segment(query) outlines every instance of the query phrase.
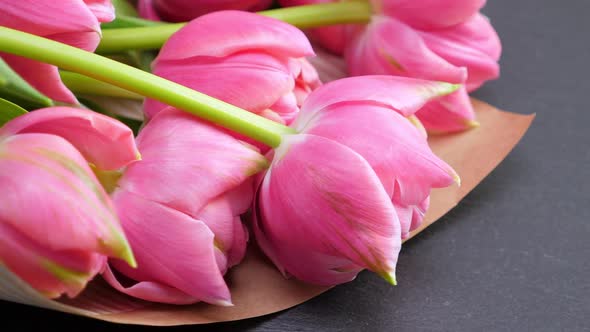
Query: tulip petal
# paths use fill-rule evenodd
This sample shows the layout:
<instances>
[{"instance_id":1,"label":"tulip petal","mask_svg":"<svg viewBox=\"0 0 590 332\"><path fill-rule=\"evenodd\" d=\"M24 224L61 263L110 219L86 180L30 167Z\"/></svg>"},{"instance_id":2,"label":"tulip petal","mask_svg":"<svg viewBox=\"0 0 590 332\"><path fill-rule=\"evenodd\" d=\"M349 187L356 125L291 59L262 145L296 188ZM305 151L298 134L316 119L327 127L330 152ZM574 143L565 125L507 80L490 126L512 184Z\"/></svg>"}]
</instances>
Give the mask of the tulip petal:
<instances>
[{"instance_id":1,"label":"tulip petal","mask_svg":"<svg viewBox=\"0 0 590 332\"><path fill-rule=\"evenodd\" d=\"M68 107L51 107L34 111L13 120L0 129L0 136L4 136L26 133L39 133L56 135L64 138L80 151L86 160L102 170L117 170L137 160L139 156L132 130L122 123L112 118L92 111Z\"/></svg>"},{"instance_id":2,"label":"tulip petal","mask_svg":"<svg viewBox=\"0 0 590 332\"><path fill-rule=\"evenodd\" d=\"M399 114L379 105L361 104L340 104L324 109L305 129L303 133L329 138L352 149L363 157L376 173L390 198L405 205L419 205L430 193L430 189L449 186L453 183L456 175L455 171L432 152L425 137L412 123Z\"/></svg>"},{"instance_id":3,"label":"tulip petal","mask_svg":"<svg viewBox=\"0 0 590 332\"><path fill-rule=\"evenodd\" d=\"M44 134L20 134L0 140L0 187L5 191L0 203L0 220L47 248L53 250L76 250L97 252L124 259L133 265L133 258L109 199L90 169L86 161L74 147L61 137Z\"/></svg>"},{"instance_id":4,"label":"tulip petal","mask_svg":"<svg viewBox=\"0 0 590 332\"><path fill-rule=\"evenodd\" d=\"M319 73L314 67L307 59L304 58L299 60L301 64L301 70L300 74L296 78L296 85L294 91L295 96L296 100L298 106L301 106L310 93L322 85L322 83L319 78Z\"/></svg>"},{"instance_id":5,"label":"tulip petal","mask_svg":"<svg viewBox=\"0 0 590 332\"><path fill-rule=\"evenodd\" d=\"M461 131L478 126L474 110L466 90L464 87L449 95L430 102L420 109L416 114L429 133L447 133Z\"/></svg>"},{"instance_id":6,"label":"tulip petal","mask_svg":"<svg viewBox=\"0 0 590 332\"><path fill-rule=\"evenodd\" d=\"M320 49L316 49L316 57L310 57L309 61L314 67L317 70L319 78L321 82L326 83L336 80L348 77L346 64L343 58L338 56L333 55L327 52Z\"/></svg>"},{"instance_id":7,"label":"tulip petal","mask_svg":"<svg viewBox=\"0 0 590 332\"><path fill-rule=\"evenodd\" d=\"M240 262L244 258L247 241L247 232L242 224L239 216L247 211L252 202L253 196L253 189L251 181L247 181L237 188L213 200L202 209L197 218L204 222L215 235L215 246L223 255L228 257L224 265L218 263L221 271L224 274L226 270Z\"/></svg>"},{"instance_id":8,"label":"tulip petal","mask_svg":"<svg viewBox=\"0 0 590 332\"><path fill-rule=\"evenodd\" d=\"M70 297L75 297L86 285L104 266L104 256L92 252L77 250L67 250L61 251L53 250L36 243L0 218L0 262L5 265L14 273L38 291L51 298L56 298L65 293Z\"/></svg>"},{"instance_id":9,"label":"tulip petal","mask_svg":"<svg viewBox=\"0 0 590 332\"><path fill-rule=\"evenodd\" d=\"M477 14L465 23L446 29L428 32L420 32L423 39L430 49L451 63L457 66L465 66L468 70L468 78L466 84L468 91L472 91L482 85L485 81L497 78L499 75L499 66L497 62L501 53L501 43L499 37L487 18L481 14Z\"/></svg>"},{"instance_id":10,"label":"tulip petal","mask_svg":"<svg viewBox=\"0 0 590 332\"><path fill-rule=\"evenodd\" d=\"M462 83L467 77L467 72L465 68L453 65L430 50L426 45L416 30L396 19L383 16L374 16L371 21L352 41L348 46L345 55L350 74L356 76L362 75L381 74L393 75L457 83Z\"/></svg>"},{"instance_id":11,"label":"tulip petal","mask_svg":"<svg viewBox=\"0 0 590 332\"><path fill-rule=\"evenodd\" d=\"M89 52L95 52L96 48L100 42L101 38L100 34L92 31L93 32L70 32L52 35L51 39L59 42L67 44L71 46L85 50Z\"/></svg>"},{"instance_id":12,"label":"tulip petal","mask_svg":"<svg viewBox=\"0 0 590 332\"><path fill-rule=\"evenodd\" d=\"M185 59L199 56L222 57L239 52L256 50L280 57L292 57L299 58L314 54L308 40L300 30L282 21L252 13L236 11L221 11L205 15L191 22L172 36L162 48L155 62ZM236 22L239 22L239 29L236 29Z\"/></svg>"},{"instance_id":13,"label":"tulip petal","mask_svg":"<svg viewBox=\"0 0 590 332\"><path fill-rule=\"evenodd\" d=\"M139 16L143 18L155 21L158 21L163 20L162 19L154 7L154 3L153 5L154 0L138 0L137 3L137 8Z\"/></svg>"},{"instance_id":14,"label":"tulip petal","mask_svg":"<svg viewBox=\"0 0 590 332\"><path fill-rule=\"evenodd\" d=\"M272 246L282 248L274 253L283 268L289 273L305 281L323 284L333 284L338 278L328 278L332 271L339 272L335 266L354 265L369 269L389 279L393 275L401 242L399 223L391 201L370 165L357 153L341 144L319 136L301 134L283 137L283 142L276 152L271 170L266 174L259 190L258 207L260 213L258 223L259 231L263 232L266 239L272 239ZM290 260L286 252L295 250L301 257L297 260ZM334 262L328 257L344 257L346 262ZM308 252L317 252L315 256L309 258ZM314 262L319 266L309 266Z\"/></svg>"},{"instance_id":15,"label":"tulip petal","mask_svg":"<svg viewBox=\"0 0 590 332\"><path fill-rule=\"evenodd\" d=\"M111 267L108 264L102 275L105 280L114 288L118 291L133 297L145 300L147 301L182 305L183 304L191 304L199 301L199 300L175 288L167 286L158 282L152 281L141 281L129 286L123 285L123 282L119 281L115 273Z\"/></svg>"},{"instance_id":16,"label":"tulip petal","mask_svg":"<svg viewBox=\"0 0 590 332\"><path fill-rule=\"evenodd\" d=\"M0 55L5 62L26 81L32 86L45 95L55 100L67 103L74 104L78 102L72 92L62 83L57 67L10 54L0 53Z\"/></svg>"},{"instance_id":17,"label":"tulip petal","mask_svg":"<svg viewBox=\"0 0 590 332\"><path fill-rule=\"evenodd\" d=\"M261 10L269 7L272 1L268 0L201 0L197 2L188 0L153 0L153 4L160 16L167 21L176 22L190 21L195 18L212 12L224 10L247 10L252 11Z\"/></svg>"},{"instance_id":18,"label":"tulip petal","mask_svg":"<svg viewBox=\"0 0 590 332\"><path fill-rule=\"evenodd\" d=\"M373 104L377 103L385 105L406 116L411 115L432 99L448 94L456 90L460 86L442 82L427 81L415 79L382 75L383 76L364 76L347 78L333 81L320 87L311 94L304 103L295 122L295 128L302 130L311 119L320 111L325 108L338 103L355 103L364 102Z\"/></svg>"},{"instance_id":19,"label":"tulip petal","mask_svg":"<svg viewBox=\"0 0 590 332\"><path fill-rule=\"evenodd\" d=\"M37 35L48 37L54 34L76 31L93 31L98 33L100 30L99 22L96 17L84 2L79 0L62 0L58 1L50 0L20 0L16 1L4 1L0 2L0 25Z\"/></svg>"},{"instance_id":20,"label":"tulip petal","mask_svg":"<svg viewBox=\"0 0 590 332\"><path fill-rule=\"evenodd\" d=\"M230 292L216 263L214 248L214 234L204 223L185 214L127 191L116 191L113 196L113 201L121 218L122 225L134 250L138 264L138 269L132 269L116 260L110 260L111 266L128 277L139 282L139 286L119 289L125 293L151 301L170 303L188 303L186 294L193 298L192 302L203 301L214 304L231 304ZM168 287L173 287L181 292L171 291ZM107 278L114 286L118 285Z\"/></svg>"},{"instance_id":21,"label":"tulip petal","mask_svg":"<svg viewBox=\"0 0 590 332\"><path fill-rule=\"evenodd\" d=\"M192 216L197 216L199 212L208 202L231 189L241 184L252 175L266 168L268 164L266 158L253 149L227 134L221 129L200 120L189 114L172 109L168 109L159 113L146 125L137 138L139 148L142 153L142 161L129 166L119 183L120 187Z\"/></svg>"},{"instance_id":22,"label":"tulip petal","mask_svg":"<svg viewBox=\"0 0 590 332\"><path fill-rule=\"evenodd\" d=\"M293 276L306 282L315 284L332 286L348 282L354 280L359 272L363 270L363 267L352 264L350 260L341 257L328 255L316 252L304 244L299 245L291 244L287 246L281 244L280 240L275 242L265 233L264 225L259 221L267 217L259 211L259 215L253 218L253 228L257 244L265 254L281 272L287 278Z\"/></svg>"},{"instance_id":23,"label":"tulip petal","mask_svg":"<svg viewBox=\"0 0 590 332\"><path fill-rule=\"evenodd\" d=\"M115 17L115 9L113 5L110 0L83 0L93 14L95 15L99 22L103 23L112 21Z\"/></svg>"},{"instance_id":24,"label":"tulip petal","mask_svg":"<svg viewBox=\"0 0 590 332\"><path fill-rule=\"evenodd\" d=\"M486 0L422 0L418 1L414 0L372 0L377 12L386 15L395 17L414 27L428 30L449 27L465 21L478 12L485 4Z\"/></svg>"},{"instance_id":25,"label":"tulip petal","mask_svg":"<svg viewBox=\"0 0 590 332\"><path fill-rule=\"evenodd\" d=\"M287 64L267 54L261 53L246 52L225 58L203 58L171 62L156 63L154 70L155 74L173 81L252 112L259 113L272 106L279 98L292 90L295 83ZM144 110L149 117L168 106L157 101L149 99L145 102Z\"/></svg>"}]
</instances>

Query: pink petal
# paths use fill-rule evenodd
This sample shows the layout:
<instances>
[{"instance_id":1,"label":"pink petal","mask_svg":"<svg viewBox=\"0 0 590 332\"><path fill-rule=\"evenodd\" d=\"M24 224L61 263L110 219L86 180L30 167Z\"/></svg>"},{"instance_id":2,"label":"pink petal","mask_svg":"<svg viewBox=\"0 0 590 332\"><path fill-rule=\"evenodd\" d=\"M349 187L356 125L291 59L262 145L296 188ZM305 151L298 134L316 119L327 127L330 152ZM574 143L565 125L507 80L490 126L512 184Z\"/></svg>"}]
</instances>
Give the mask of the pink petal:
<instances>
[{"instance_id":1,"label":"pink petal","mask_svg":"<svg viewBox=\"0 0 590 332\"><path fill-rule=\"evenodd\" d=\"M411 115L423 106L428 101L454 91L458 87L448 83L428 81L399 77L382 75L384 76L368 76L354 77L337 80L324 85L313 92L306 100L295 123L295 127L301 130L321 110L332 105L340 103L353 103L383 104L406 116Z\"/></svg>"},{"instance_id":2,"label":"pink petal","mask_svg":"<svg viewBox=\"0 0 590 332\"><path fill-rule=\"evenodd\" d=\"M342 103L334 105L319 112L315 119L309 123L303 131L304 133L328 138L352 149L364 158L376 173L389 196L399 203L406 205L418 205L428 197L431 188L445 187L452 184L456 175L453 169L443 161L433 154L426 139L418 129L400 114L380 105L372 105L367 103L347 104Z\"/></svg>"},{"instance_id":3,"label":"pink petal","mask_svg":"<svg viewBox=\"0 0 590 332\"><path fill-rule=\"evenodd\" d=\"M414 27L428 30L449 27L465 21L478 12L485 4L486 0L388 0L372 0L377 11L385 15L395 17Z\"/></svg>"},{"instance_id":4,"label":"pink petal","mask_svg":"<svg viewBox=\"0 0 590 332\"><path fill-rule=\"evenodd\" d=\"M462 88L457 91L449 95L430 102L420 109L416 114L426 129L432 133L446 133L460 131L478 126L475 117L475 113L467 92L465 88Z\"/></svg>"},{"instance_id":5,"label":"pink petal","mask_svg":"<svg viewBox=\"0 0 590 332\"><path fill-rule=\"evenodd\" d=\"M337 25L335 26L330 26L319 28L314 29L310 29L309 34L312 41L317 43L330 52L337 55L343 55L350 38L347 33L347 27L342 25Z\"/></svg>"},{"instance_id":6,"label":"pink petal","mask_svg":"<svg viewBox=\"0 0 590 332\"><path fill-rule=\"evenodd\" d=\"M129 258L130 252L108 197L90 169L86 161L74 147L61 137L45 134L20 134L0 140L0 186L5 193L0 201L0 220L46 248L52 250L76 250L98 252L116 257Z\"/></svg>"},{"instance_id":7,"label":"pink petal","mask_svg":"<svg viewBox=\"0 0 590 332\"><path fill-rule=\"evenodd\" d=\"M66 32L83 31L93 31L99 33L100 29L99 22L96 17L83 1L77 0L20 0L16 1L4 1L0 2L0 25L41 36L49 37L52 35Z\"/></svg>"},{"instance_id":8,"label":"pink petal","mask_svg":"<svg viewBox=\"0 0 590 332\"><path fill-rule=\"evenodd\" d=\"M118 291L133 297L152 302L156 302L182 305L185 304L191 304L199 301L199 300L173 287L167 286L161 283L153 281L141 281L129 286L124 286L122 281L119 281L116 274L108 264L102 275L105 280L114 288Z\"/></svg>"},{"instance_id":9,"label":"pink petal","mask_svg":"<svg viewBox=\"0 0 590 332\"><path fill-rule=\"evenodd\" d=\"M284 137L283 142L276 152L271 169L266 175L259 190L258 205L258 229L277 251L271 253L284 269L301 280L321 284L331 284L342 282L339 267L350 265L364 267L387 277L393 275L401 242L399 222L389 198L378 178L369 165L361 156L345 146L328 139L312 135L302 134ZM349 280L352 276L348 272L344 279Z\"/></svg>"},{"instance_id":10,"label":"pink petal","mask_svg":"<svg viewBox=\"0 0 590 332\"><path fill-rule=\"evenodd\" d=\"M273 4L273 0L257 0L248 10L252 12L255 12L264 10L269 8ZM245 0L241 0L243 1Z\"/></svg>"},{"instance_id":11,"label":"pink petal","mask_svg":"<svg viewBox=\"0 0 590 332\"><path fill-rule=\"evenodd\" d=\"M167 21L176 22L188 21L205 14L217 11L226 10L249 10L251 11L262 10L270 6L271 2L270 0L189 0L154 0L153 3L158 13Z\"/></svg>"},{"instance_id":12,"label":"pink petal","mask_svg":"<svg viewBox=\"0 0 590 332\"><path fill-rule=\"evenodd\" d=\"M358 33L356 38L351 42L347 48L345 55L350 74L356 76L361 75L382 74L402 76L456 83L462 83L467 77L466 68L454 66L430 50L416 30L396 19L383 16L375 16L367 27Z\"/></svg>"},{"instance_id":13,"label":"pink petal","mask_svg":"<svg viewBox=\"0 0 590 332\"><path fill-rule=\"evenodd\" d=\"M4 220L0 220L0 261L24 281L41 293L51 298L55 298L65 293L70 297L74 297L83 290L88 282L103 268L105 260L103 256L92 252L76 250L66 250L62 251L50 249L41 245L17 230ZM56 266L71 273L60 274L55 271Z\"/></svg>"},{"instance_id":14,"label":"pink petal","mask_svg":"<svg viewBox=\"0 0 590 332\"><path fill-rule=\"evenodd\" d=\"M156 61L164 61L185 59L200 56L223 57L237 52L250 51L256 50L280 57L293 57L298 58L314 54L308 40L300 30L284 22L252 13L236 11L222 11L205 15L193 21L172 36L163 47Z\"/></svg>"},{"instance_id":15,"label":"pink petal","mask_svg":"<svg viewBox=\"0 0 590 332\"><path fill-rule=\"evenodd\" d=\"M266 255L272 261L285 277L289 277L292 275L306 282L323 285L336 285L352 281L356 278L357 274L363 270L363 267L353 264L349 259L338 256L334 256L311 250L305 243L297 245L291 243L287 246L282 244L280 239L273 240L265 232L264 223L260 220L265 220L266 216L259 211L259 215L254 217L253 224L253 228L257 244Z\"/></svg>"},{"instance_id":16,"label":"pink petal","mask_svg":"<svg viewBox=\"0 0 590 332\"><path fill-rule=\"evenodd\" d=\"M61 81L57 67L10 54L0 53L0 55L7 64L32 86L44 94L52 99L63 102L73 104L78 102L73 94Z\"/></svg>"},{"instance_id":17,"label":"pink petal","mask_svg":"<svg viewBox=\"0 0 590 332\"><path fill-rule=\"evenodd\" d=\"M462 24L447 29L429 32L421 32L420 34L430 49L454 65L467 67L469 75L466 84L468 91L472 91L488 80L497 78L499 75L499 66L497 62L501 53L501 45L500 40L497 34L487 18L480 14L476 14L473 18Z\"/></svg>"},{"instance_id":18,"label":"pink petal","mask_svg":"<svg viewBox=\"0 0 590 332\"><path fill-rule=\"evenodd\" d=\"M259 52L246 52L223 58L196 58L172 62L156 63L154 67L155 74L250 111L258 113L272 106L279 98L292 90L294 86L294 81L288 64L270 55ZM144 109L147 115L152 116L167 106L157 101L148 99L145 104Z\"/></svg>"},{"instance_id":19,"label":"pink petal","mask_svg":"<svg viewBox=\"0 0 590 332\"><path fill-rule=\"evenodd\" d=\"M88 162L103 170L117 170L137 160L139 156L132 130L122 123L110 117L92 111L68 107L51 107L34 111L11 121L0 129L0 136L27 133L40 133L56 135L66 139L82 153Z\"/></svg>"},{"instance_id":20,"label":"pink petal","mask_svg":"<svg viewBox=\"0 0 590 332\"><path fill-rule=\"evenodd\" d=\"M52 35L50 39L76 47L85 50L89 52L94 52L100 41L101 37L98 33L94 32L69 32L65 33L57 34Z\"/></svg>"},{"instance_id":21,"label":"pink petal","mask_svg":"<svg viewBox=\"0 0 590 332\"><path fill-rule=\"evenodd\" d=\"M131 287L122 287L120 283L114 281L114 276L107 276L106 280L124 293L151 301L180 304L203 301L214 304L231 304L230 294L215 259L214 244L214 234L204 223L185 214L127 191L116 191L113 197L113 201L121 218L122 225L134 250L138 268L132 269L120 261L111 260L111 267L139 283Z\"/></svg>"},{"instance_id":22,"label":"pink petal","mask_svg":"<svg viewBox=\"0 0 590 332\"><path fill-rule=\"evenodd\" d=\"M268 162L261 154L225 133L219 128L206 123L189 114L171 109L158 113L143 129L137 139L139 148L142 153L142 161L130 165L119 182L120 187L149 199L187 214L194 216L211 200L243 183L246 179L267 167Z\"/></svg>"},{"instance_id":23,"label":"pink petal","mask_svg":"<svg viewBox=\"0 0 590 332\"><path fill-rule=\"evenodd\" d=\"M105 22L109 22L115 19L115 9L113 5L110 0L83 0L90 10L95 15L99 22L103 23Z\"/></svg>"},{"instance_id":24,"label":"pink petal","mask_svg":"<svg viewBox=\"0 0 590 332\"><path fill-rule=\"evenodd\" d=\"M301 72L296 78L296 84L294 92L296 99L297 105L301 106L310 93L322 85L322 83L319 78L319 73L314 67L307 59L303 58L304 59L299 59L301 63Z\"/></svg>"},{"instance_id":25,"label":"pink petal","mask_svg":"<svg viewBox=\"0 0 590 332\"><path fill-rule=\"evenodd\" d=\"M275 121L284 124L289 124L294 120L297 115L299 111L298 103L298 99L295 92L289 92L278 99L270 108L274 112L279 115L280 119L279 121Z\"/></svg>"},{"instance_id":26,"label":"pink petal","mask_svg":"<svg viewBox=\"0 0 590 332\"><path fill-rule=\"evenodd\" d=\"M247 241L247 233L240 220L239 216L247 211L252 202L253 196L253 187L251 181L247 181L238 188L215 199L208 203L199 213L198 219L204 222L211 230L215 236L215 246L224 256L229 256L225 261L223 266L218 262L220 270L224 273L226 269L240 262L244 258Z\"/></svg>"},{"instance_id":27,"label":"pink petal","mask_svg":"<svg viewBox=\"0 0 590 332\"><path fill-rule=\"evenodd\" d=\"M335 80L344 78L348 76L347 71L346 64L343 58L338 56L333 55L321 50L322 49L316 49L316 57L310 57L309 61L314 67L317 71L321 82L327 83Z\"/></svg>"},{"instance_id":28,"label":"pink petal","mask_svg":"<svg viewBox=\"0 0 590 332\"><path fill-rule=\"evenodd\" d=\"M154 0L138 0L137 3L137 8L139 16L143 18L155 21L161 21L162 19L154 7L154 3L153 5Z\"/></svg>"}]
</instances>

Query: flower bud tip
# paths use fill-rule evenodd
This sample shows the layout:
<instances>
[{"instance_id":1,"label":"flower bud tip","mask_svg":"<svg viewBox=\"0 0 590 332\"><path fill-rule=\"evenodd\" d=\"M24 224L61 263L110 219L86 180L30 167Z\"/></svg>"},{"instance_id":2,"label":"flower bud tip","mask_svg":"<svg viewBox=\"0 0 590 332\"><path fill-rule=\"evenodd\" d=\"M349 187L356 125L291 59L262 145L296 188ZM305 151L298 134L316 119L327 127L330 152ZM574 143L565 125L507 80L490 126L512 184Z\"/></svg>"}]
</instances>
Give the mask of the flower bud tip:
<instances>
[{"instance_id":1,"label":"flower bud tip","mask_svg":"<svg viewBox=\"0 0 590 332\"><path fill-rule=\"evenodd\" d=\"M480 127L481 124L478 121L474 120L466 120L464 123L465 127L469 129L477 128Z\"/></svg>"},{"instance_id":2,"label":"flower bud tip","mask_svg":"<svg viewBox=\"0 0 590 332\"><path fill-rule=\"evenodd\" d=\"M392 272L383 272L379 274L383 279L384 279L390 284L394 286L397 286L397 282L395 274L395 271L390 271Z\"/></svg>"},{"instance_id":3,"label":"flower bud tip","mask_svg":"<svg viewBox=\"0 0 590 332\"><path fill-rule=\"evenodd\" d=\"M453 179L454 181L457 185L459 188L461 185L461 179L459 175L455 172L453 172Z\"/></svg>"},{"instance_id":4,"label":"flower bud tip","mask_svg":"<svg viewBox=\"0 0 590 332\"><path fill-rule=\"evenodd\" d=\"M212 303L212 304L225 307L233 307L234 305L231 300L217 300L213 302Z\"/></svg>"}]
</instances>

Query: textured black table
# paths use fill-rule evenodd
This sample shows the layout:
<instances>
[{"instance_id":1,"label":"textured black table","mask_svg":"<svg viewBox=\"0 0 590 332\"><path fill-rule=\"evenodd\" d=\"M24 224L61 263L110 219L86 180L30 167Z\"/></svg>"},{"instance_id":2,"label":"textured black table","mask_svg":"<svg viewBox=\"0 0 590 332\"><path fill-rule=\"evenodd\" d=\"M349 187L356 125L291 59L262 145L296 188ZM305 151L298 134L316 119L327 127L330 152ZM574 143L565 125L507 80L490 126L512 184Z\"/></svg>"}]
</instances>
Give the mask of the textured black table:
<instances>
[{"instance_id":1,"label":"textured black table","mask_svg":"<svg viewBox=\"0 0 590 332\"><path fill-rule=\"evenodd\" d=\"M456 208L441 220L404 246L398 269L399 286L391 287L374 275L364 272L352 283L338 287L311 301L282 313L239 322L178 328L185 331L219 330L224 331L335 331L340 330L395 331L590 331L590 69L590 0L490 0L485 10L503 39L502 78L489 84L476 93L477 97L505 110L526 114L537 112L537 118L522 141L502 164ZM24 327L42 328L95 329L111 331L145 330L150 328L120 326L0 301L2 324L17 322ZM29 317L22 322L17 316Z\"/></svg>"}]
</instances>

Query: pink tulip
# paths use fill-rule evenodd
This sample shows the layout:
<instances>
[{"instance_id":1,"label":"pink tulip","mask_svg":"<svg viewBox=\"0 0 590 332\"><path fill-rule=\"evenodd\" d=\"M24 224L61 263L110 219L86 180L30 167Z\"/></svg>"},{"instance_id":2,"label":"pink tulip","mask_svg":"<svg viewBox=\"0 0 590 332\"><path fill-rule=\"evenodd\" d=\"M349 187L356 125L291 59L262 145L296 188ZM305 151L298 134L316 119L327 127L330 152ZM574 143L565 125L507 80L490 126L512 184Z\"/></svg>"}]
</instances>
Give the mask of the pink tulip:
<instances>
[{"instance_id":1,"label":"pink tulip","mask_svg":"<svg viewBox=\"0 0 590 332\"><path fill-rule=\"evenodd\" d=\"M171 37L163 47L153 65L153 72L158 75L250 111L282 123L290 123L298 111L300 104L310 91L320 85L316 70L303 58L314 54L308 40L300 30L281 21L251 13L236 11L222 11L203 16L191 22ZM145 112L149 118L167 106L154 100L147 100L145 104Z\"/></svg>"},{"instance_id":2,"label":"pink tulip","mask_svg":"<svg viewBox=\"0 0 590 332\"><path fill-rule=\"evenodd\" d=\"M449 84L388 76L365 76L339 80L327 84L312 93L305 102L293 126L300 133L283 137L283 142L275 151L271 166L261 180L255 202L253 227L258 244L284 274L289 274L308 282L325 285L334 285L352 280L361 269L369 269L395 284L395 267L402 239L420 224L428 205L431 188L446 187L459 179L453 169L433 154L423 134L406 119L430 100L453 91L457 87Z\"/></svg>"},{"instance_id":3,"label":"pink tulip","mask_svg":"<svg viewBox=\"0 0 590 332\"><path fill-rule=\"evenodd\" d=\"M229 10L259 11L270 7L272 0L138 0L138 10L141 17L153 20L160 20L172 22L178 22L189 21L200 16L216 11Z\"/></svg>"},{"instance_id":4,"label":"pink tulip","mask_svg":"<svg viewBox=\"0 0 590 332\"><path fill-rule=\"evenodd\" d=\"M76 296L103 267L105 262L105 255L122 259L134 265L134 259L109 197L94 174L89 162L98 170L102 167L113 171L136 160L137 155L131 130L115 120L93 112L63 107L55 107L38 110L14 119L0 129L0 186L5 191L0 203L0 260L14 273L44 295L53 298L66 294L71 297Z\"/></svg>"},{"instance_id":5,"label":"pink tulip","mask_svg":"<svg viewBox=\"0 0 590 332\"><path fill-rule=\"evenodd\" d=\"M114 20L114 9L109 0L19 0L17 1L0 1L0 25L37 35L93 52L99 43L101 34L100 23ZM52 99L59 101L73 104L77 102L73 94L61 81L57 67L10 54L0 53L1 58L35 88Z\"/></svg>"},{"instance_id":6,"label":"pink tulip","mask_svg":"<svg viewBox=\"0 0 590 332\"><path fill-rule=\"evenodd\" d=\"M416 113L430 132L449 132L462 130L476 125L475 115L466 93L480 87L485 81L497 78L499 74L498 60L501 52L501 46L499 38L487 19L477 11L485 4L485 0L372 0L375 13L367 26L346 26L330 27L330 32L324 28L311 31L312 38L329 50L338 54L344 54L348 67L348 73L353 76L362 75L385 74L465 84L466 89L451 96L429 103L427 108ZM335 0L282 0L281 4L290 5L331 2ZM335 47L334 41L346 40Z\"/></svg>"},{"instance_id":7,"label":"pink tulip","mask_svg":"<svg viewBox=\"0 0 590 332\"><path fill-rule=\"evenodd\" d=\"M228 269L241 261L245 253L248 234L239 216L249 208L253 197L252 175L267 167L268 161L254 149L225 133L222 129L208 124L178 110L168 109L157 114L140 133L137 140L143 159L129 166L119 182L119 187L113 194L113 200L138 262L138 269L131 269L117 260L110 260L110 268L104 274L105 279L118 290L132 296L146 300L166 303L183 304L201 301L221 305L231 305L231 297L223 276ZM126 283L119 278L121 274L125 276Z\"/></svg>"}]
</instances>

